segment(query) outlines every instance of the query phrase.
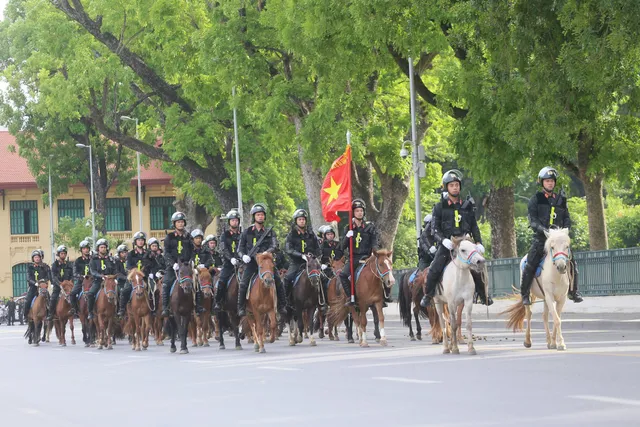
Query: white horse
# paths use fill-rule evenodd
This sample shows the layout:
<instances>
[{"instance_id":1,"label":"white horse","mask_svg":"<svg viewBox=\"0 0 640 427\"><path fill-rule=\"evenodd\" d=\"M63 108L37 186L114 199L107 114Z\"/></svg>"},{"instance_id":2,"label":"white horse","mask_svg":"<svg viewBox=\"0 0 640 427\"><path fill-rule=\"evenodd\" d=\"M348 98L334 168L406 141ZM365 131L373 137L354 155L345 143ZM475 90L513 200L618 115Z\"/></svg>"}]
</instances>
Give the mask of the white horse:
<instances>
[{"instance_id":1,"label":"white horse","mask_svg":"<svg viewBox=\"0 0 640 427\"><path fill-rule=\"evenodd\" d=\"M442 325L450 324L451 328L451 343L450 343L445 329L443 336L444 354L452 353L459 354L458 341L458 323L456 318L459 306L463 304L467 324L468 340L468 352L472 355L476 354L473 344L472 333L472 318L473 298L475 290L475 284L469 268L480 269L484 266L485 260L478 250L475 244L468 240L460 238L453 238L454 245L453 249L452 260L445 269L442 279L442 292L437 292L434 301ZM444 304L448 305L450 320L445 319Z\"/></svg>"},{"instance_id":2,"label":"white horse","mask_svg":"<svg viewBox=\"0 0 640 427\"><path fill-rule=\"evenodd\" d=\"M530 301L534 302L536 298L544 300L543 322L545 329L548 349L566 350L566 346L561 332L561 314L566 301L570 283L570 278L568 272L568 267L570 255L570 244L569 229L552 229L545 233L547 240L545 244L545 255L540 276L535 279L531 289L532 296ZM523 306L521 298L504 312L508 314L507 328L511 329L515 332L523 329L525 316L527 321L524 345L527 349L531 347L531 306ZM553 331L550 334L548 319L549 311L552 315L554 324Z\"/></svg>"}]
</instances>

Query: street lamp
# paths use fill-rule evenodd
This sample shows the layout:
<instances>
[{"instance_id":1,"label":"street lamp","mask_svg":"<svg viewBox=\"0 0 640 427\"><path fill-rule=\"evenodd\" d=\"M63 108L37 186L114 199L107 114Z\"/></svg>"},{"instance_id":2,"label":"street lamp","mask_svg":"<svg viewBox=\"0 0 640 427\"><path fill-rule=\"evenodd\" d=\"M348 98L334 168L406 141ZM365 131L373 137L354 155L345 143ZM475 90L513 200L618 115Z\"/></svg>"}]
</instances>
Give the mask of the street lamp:
<instances>
[{"instance_id":1,"label":"street lamp","mask_svg":"<svg viewBox=\"0 0 640 427\"><path fill-rule=\"evenodd\" d=\"M232 89L232 96L234 100L233 114L234 128L235 150L236 175L237 183L237 190L238 208L241 220L241 224L244 220L243 211L242 195L241 180L240 165L239 152L238 131L237 120L237 115L235 103L235 98L236 92L235 85Z\"/></svg>"},{"instance_id":2,"label":"street lamp","mask_svg":"<svg viewBox=\"0 0 640 427\"><path fill-rule=\"evenodd\" d=\"M422 218L420 201L420 170L417 138L416 121L416 114L415 110L416 101L414 79L414 71L412 57L408 58L409 66L410 88L410 102L411 124L411 132L413 149L412 152L412 159L414 178L414 196L415 200L416 232L417 239L420 239ZM401 155L403 154L401 149Z\"/></svg>"},{"instance_id":3,"label":"street lamp","mask_svg":"<svg viewBox=\"0 0 640 427\"><path fill-rule=\"evenodd\" d=\"M143 222L142 201L141 180L140 157L140 153L136 151L137 163L137 174L138 172L137 181L138 200L139 216L139 231L143 231ZM138 124L138 119L127 116L121 116L120 119L126 121L135 121L135 138L139 141Z\"/></svg>"},{"instance_id":4,"label":"street lamp","mask_svg":"<svg viewBox=\"0 0 640 427\"><path fill-rule=\"evenodd\" d=\"M96 237L95 212L94 189L94 183L93 185L94 180L92 162L93 164L92 151L92 146L79 143L77 143L75 147L82 148L89 148L90 170L90 176L91 208L91 212L92 234L92 246L95 251Z\"/></svg>"},{"instance_id":5,"label":"street lamp","mask_svg":"<svg viewBox=\"0 0 640 427\"><path fill-rule=\"evenodd\" d=\"M51 169L51 162L54 155L49 155L48 176L48 187L49 205L50 213L49 217L50 221L50 238L51 242L52 258L51 257L52 263L55 259L55 243L54 239L53 218L52 190Z\"/></svg>"}]
</instances>

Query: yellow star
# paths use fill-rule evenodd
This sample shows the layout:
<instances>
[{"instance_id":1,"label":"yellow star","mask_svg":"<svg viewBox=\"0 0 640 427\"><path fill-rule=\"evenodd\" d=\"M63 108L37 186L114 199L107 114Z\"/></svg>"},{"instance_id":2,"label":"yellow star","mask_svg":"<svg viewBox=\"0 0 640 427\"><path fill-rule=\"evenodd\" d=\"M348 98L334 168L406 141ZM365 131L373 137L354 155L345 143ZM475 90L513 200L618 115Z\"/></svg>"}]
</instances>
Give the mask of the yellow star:
<instances>
[{"instance_id":1,"label":"yellow star","mask_svg":"<svg viewBox=\"0 0 640 427\"><path fill-rule=\"evenodd\" d=\"M340 188L342 184L337 184L334 180L332 176L331 178L331 186L326 188L323 188L323 192L324 191L329 194L329 198L327 202L327 207L334 199L335 201L338 197Z\"/></svg>"}]
</instances>

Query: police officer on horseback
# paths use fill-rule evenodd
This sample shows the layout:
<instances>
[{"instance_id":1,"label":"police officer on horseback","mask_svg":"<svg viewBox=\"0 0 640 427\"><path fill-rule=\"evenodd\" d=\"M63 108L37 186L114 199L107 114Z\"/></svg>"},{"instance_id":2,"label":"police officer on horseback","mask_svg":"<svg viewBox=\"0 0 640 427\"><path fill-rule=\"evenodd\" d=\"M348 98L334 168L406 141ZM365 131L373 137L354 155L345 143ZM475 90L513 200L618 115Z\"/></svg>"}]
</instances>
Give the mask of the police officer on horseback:
<instances>
[{"instance_id":1,"label":"police officer on horseback","mask_svg":"<svg viewBox=\"0 0 640 427\"><path fill-rule=\"evenodd\" d=\"M250 211L254 224L243 231L240 237L238 254L246 265L246 268L243 274L238 294L238 317L246 316L246 302L247 292L250 281L257 272L259 268L256 259L256 254L264 252L269 252L274 253L278 244L276 235L272 228L268 233L263 225L266 218L266 207L262 204L258 203L253 206ZM281 279L274 265L274 279L276 284L278 311L282 316L287 316L286 305L286 298ZM258 245L258 241L262 238L262 242Z\"/></svg>"},{"instance_id":2,"label":"police officer on horseback","mask_svg":"<svg viewBox=\"0 0 640 427\"><path fill-rule=\"evenodd\" d=\"M61 288L60 287L60 283L64 281L73 279L73 266L67 259L67 247L61 244L56 250L56 254L58 258L52 265L51 270L53 290L49 306L49 314L47 320L52 321L56 310L56 306L58 301Z\"/></svg>"},{"instance_id":3,"label":"police officer on horseback","mask_svg":"<svg viewBox=\"0 0 640 427\"><path fill-rule=\"evenodd\" d=\"M118 295L121 295L126 283L127 279L127 270L126 266L128 253L128 249L126 244L122 244L117 247L116 251L117 255L115 259L116 259L117 272L117 285Z\"/></svg>"},{"instance_id":4,"label":"police officer on horseback","mask_svg":"<svg viewBox=\"0 0 640 427\"><path fill-rule=\"evenodd\" d=\"M209 271L213 265L213 258L208 248L203 245L204 233L199 229L195 229L190 233L193 240L194 248L192 259L195 268L207 268ZM196 311L199 315L204 312L202 305L203 293L201 289L196 292Z\"/></svg>"},{"instance_id":5,"label":"police officer on horseback","mask_svg":"<svg viewBox=\"0 0 640 427\"><path fill-rule=\"evenodd\" d=\"M152 266L154 261L151 258L151 252L145 248L146 242L146 233L139 231L133 235L133 249L126 254L125 272L127 273L134 269L138 269L143 273L145 280L148 277L152 278L151 274ZM123 317L133 289L132 283L126 280L120 296L118 317Z\"/></svg>"},{"instance_id":6,"label":"police officer on horseback","mask_svg":"<svg viewBox=\"0 0 640 427\"><path fill-rule=\"evenodd\" d=\"M522 301L524 305L530 305L530 291L536 270L543 258L546 239L545 233L551 226L571 229L571 221L565 197L562 190L559 194L554 192L557 183L558 171L551 167L544 167L538 173L538 184L542 186L542 191L538 191L530 200L528 206L528 213L530 228L535 232L527 258L527 262L522 273L521 284ZM567 297L577 303L582 302L583 298L578 291L578 272L574 257L571 257L571 264L574 274L573 286L571 286Z\"/></svg>"},{"instance_id":7,"label":"police officer on horseback","mask_svg":"<svg viewBox=\"0 0 640 427\"><path fill-rule=\"evenodd\" d=\"M442 178L442 186L446 191L433 209L432 227L434 239L439 244L427 276L426 291L420 303L421 306L426 308L431 302L437 286L441 279L446 266L451 260L451 251L453 247L452 237L463 237L469 232L475 241L478 252L482 255L485 251L475 216L473 201L470 197L463 202L460 197L462 173L455 169L446 172ZM493 302L491 298L485 295L485 286L479 273L471 271L475 283L476 291L482 302L490 306Z\"/></svg>"},{"instance_id":8,"label":"police officer on horseback","mask_svg":"<svg viewBox=\"0 0 640 427\"><path fill-rule=\"evenodd\" d=\"M32 251L31 258L32 263L28 265L28 285L29 287L27 295L25 299L24 312L24 317L28 320L28 315L33 298L38 295L38 283L42 281L51 281L51 271L49 266L43 262L43 251L38 249Z\"/></svg>"},{"instance_id":9,"label":"police officer on horseback","mask_svg":"<svg viewBox=\"0 0 640 427\"><path fill-rule=\"evenodd\" d=\"M360 263L364 263L374 250L379 250L379 239L378 232L374 223L365 220L366 210L366 203L361 199L357 198L352 201L352 207L353 220L352 229L350 230L348 224L344 230L344 238L342 242L342 249L346 252L350 249L349 239L353 239L353 253L348 253L346 263L339 275L342 284L347 297L346 307L354 304L351 301L351 284L350 280L355 280L355 278L350 278L350 260L352 259L355 273Z\"/></svg>"},{"instance_id":10,"label":"police officer on horseback","mask_svg":"<svg viewBox=\"0 0 640 427\"><path fill-rule=\"evenodd\" d=\"M322 281L325 292L325 298L327 295L328 287L328 283L335 274L332 267L332 261L343 258L344 252L339 243L335 238L335 231L331 225L325 225L319 228L322 236L322 242L321 249L322 253L321 258Z\"/></svg>"},{"instance_id":11,"label":"police officer on horseback","mask_svg":"<svg viewBox=\"0 0 640 427\"><path fill-rule=\"evenodd\" d=\"M223 304L226 295L228 284L236 269L239 265L239 258L238 251L241 232L240 221L240 213L234 209L228 212L226 216L229 228L222 233L221 238L221 246L222 256L224 260L218 279L216 283L214 312L221 312Z\"/></svg>"},{"instance_id":12,"label":"police officer on horseback","mask_svg":"<svg viewBox=\"0 0 640 427\"><path fill-rule=\"evenodd\" d=\"M297 209L292 216L293 223L289 232L286 237L285 246L285 251L290 259L290 264L286 274L284 282L289 305L292 306L292 292L295 279L298 274L306 265L308 255L319 257L322 253L317 238L312 229L307 226L308 214L304 209Z\"/></svg>"},{"instance_id":13,"label":"police officer on horseback","mask_svg":"<svg viewBox=\"0 0 640 427\"><path fill-rule=\"evenodd\" d=\"M150 251L149 256L151 261L151 265L150 270L149 279L158 282L162 279L165 269L165 261L162 250L159 242L157 238L151 237L148 242L148 247ZM152 285L151 281L149 285Z\"/></svg>"},{"instance_id":14,"label":"police officer on horseback","mask_svg":"<svg viewBox=\"0 0 640 427\"><path fill-rule=\"evenodd\" d=\"M75 279L75 283L70 295L71 305L72 305L71 312L74 316L78 310L78 296L82 290L82 284L85 276L90 276L90 268L89 266L91 259L90 255L91 247L89 240L82 240L80 246L81 256L76 259L73 266L73 275Z\"/></svg>"},{"instance_id":15,"label":"police officer on horseback","mask_svg":"<svg viewBox=\"0 0 640 427\"><path fill-rule=\"evenodd\" d=\"M433 215L428 213L424 218L423 223L423 228L419 239L418 254L419 259L418 270L422 271L430 265L434 258L434 254L437 252L436 242L432 232L432 228L431 224Z\"/></svg>"},{"instance_id":16,"label":"police officer on horseback","mask_svg":"<svg viewBox=\"0 0 640 427\"><path fill-rule=\"evenodd\" d=\"M205 239L204 243L211 255L213 260L213 267L219 268L223 266L224 262L223 258L218 249L218 240L216 236L209 234Z\"/></svg>"},{"instance_id":17,"label":"police officer on horseback","mask_svg":"<svg viewBox=\"0 0 640 427\"><path fill-rule=\"evenodd\" d=\"M179 269L179 263L190 262L192 258L194 248L192 236L185 229L187 221L185 214L181 212L175 212L171 218L174 229L174 231L167 234L164 241L165 261L166 266L163 281L163 311L162 313L163 317L168 317L170 313L169 307L171 287L176 280L176 273Z\"/></svg>"},{"instance_id":18,"label":"police officer on horseback","mask_svg":"<svg viewBox=\"0 0 640 427\"><path fill-rule=\"evenodd\" d=\"M109 245L107 240L103 238L96 241L96 246L98 253L90 260L90 273L94 280L90 289L87 293L88 313L88 319L94 319L94 307L97 293L100 289L105 276L112 275L117 275L120 271L116 260L109 255Z\"/></svg>"}]
</instances>

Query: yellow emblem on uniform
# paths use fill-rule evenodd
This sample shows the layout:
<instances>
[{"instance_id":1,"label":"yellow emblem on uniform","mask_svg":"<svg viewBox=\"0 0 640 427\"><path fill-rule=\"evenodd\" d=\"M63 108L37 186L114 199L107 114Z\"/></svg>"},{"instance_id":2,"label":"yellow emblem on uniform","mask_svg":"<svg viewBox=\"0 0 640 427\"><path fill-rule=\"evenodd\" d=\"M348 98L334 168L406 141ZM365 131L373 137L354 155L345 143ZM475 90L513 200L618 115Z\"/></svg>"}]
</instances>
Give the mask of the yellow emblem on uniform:
<instances>
[{"instance_id":1,"label":"yellow emblem on uniform","mask_svg":"<svg viewBox=\"0 0 640 427\"><path fill-rule=\"evenodd\" d=\"M355 240L356 242L356 248L359 248L359 245L362 240L361 234L362 233L358 232Z\"/></svg>"},{"instance_id":2,"label":"yellow emblem on uniform","mask_svg":"<svg viewBox=\"0 0 640 427\"><path fill-rule=\"evenodd\" d=\"M106 268L104 261L105 260L101 260L101 269L103 270L107 269Z\"/></svg>"},{"instance_id":3,"label":"yellow emblem on uniform","mask_svg":"<svg viewBox=\"0 0 640 427\"><path fill-rule=\"evenodd\" d=\"M459 227L461 216L458 210L455 210L454 212L454 216L455 226L456 228L460 228Z\"/></svg>"},{"instance_id":4,"label":"yellow emblem on uniform","mask_svg":"<svg viewBox=\"0 0 640 427\"><path fill-rule=\"evenodd\" d=\"M181 255L183 247L182 246L182 241L178 241L177 251L179 255L180 253Z\"/></svg>"},{"instance_id":5,"label":"yellow emblem on uniform","mask_svg":"<svg viewBox=\"0 0 640 427\"><path fill-rule=\"evenodd\" d=\"M301 247L302 251L300 252L304 253L306 248L306 243L303 239L301 242Z\"/></svg>"}]
</instances>

